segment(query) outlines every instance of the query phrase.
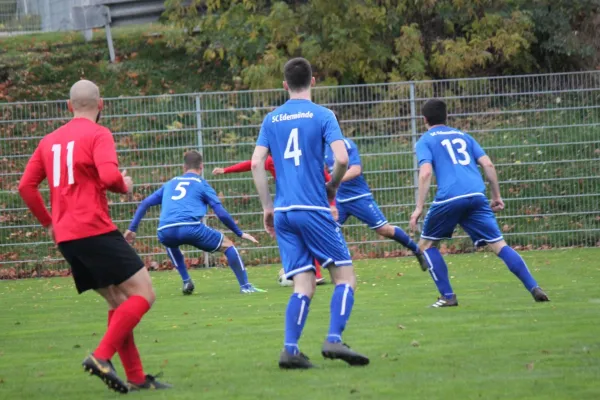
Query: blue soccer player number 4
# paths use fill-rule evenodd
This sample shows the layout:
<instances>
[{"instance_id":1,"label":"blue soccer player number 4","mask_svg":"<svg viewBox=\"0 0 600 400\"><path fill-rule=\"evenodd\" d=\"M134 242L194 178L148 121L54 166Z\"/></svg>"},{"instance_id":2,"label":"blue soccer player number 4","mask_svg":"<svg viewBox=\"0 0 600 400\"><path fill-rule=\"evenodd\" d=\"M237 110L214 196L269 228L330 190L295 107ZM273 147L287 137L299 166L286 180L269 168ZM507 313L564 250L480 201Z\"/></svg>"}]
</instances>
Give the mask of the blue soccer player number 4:
<instances>
[{"instance_id":1,"label":"blue soccer player number 4","mask_svg":"<svg viewBox=\"0 0 600 400\"><path fill-rule=\"evenodd\" d=\"M284 154L284 158L287 159L293 158L295 167L300 165L300 156L302 156L302 152L299 147L298 140L298 135L299 131L297 127L291 130L286 147Z\"/></svg>"}]
</instances>

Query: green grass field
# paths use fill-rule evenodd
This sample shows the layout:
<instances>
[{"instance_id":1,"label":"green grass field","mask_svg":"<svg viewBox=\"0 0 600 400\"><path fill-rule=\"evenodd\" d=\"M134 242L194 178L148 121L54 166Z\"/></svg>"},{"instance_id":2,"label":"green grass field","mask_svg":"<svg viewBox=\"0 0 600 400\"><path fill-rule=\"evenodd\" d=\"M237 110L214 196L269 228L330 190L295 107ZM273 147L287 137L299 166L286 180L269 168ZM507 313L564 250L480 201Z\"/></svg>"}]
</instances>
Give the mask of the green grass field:
<instances>
[{"instance_id":1,"label":"green grass field","mask_svg":"<svg viewBox=\"0 0 600 400\"><path fill-rule=\"evenodd\" d=\"M250 268L251 281L270 292L263 294L240 296L233 274L224 268L192 271L198 292L189 298L181 296L179 275L172 271L153 274L158 301L136 330L136 338L148 373L164 372L164 379L176 386L171 391L130 394L148 399L553 399L600 399L600 325L597 318L600 301L600 248L527 252L523 254L535 276L551 297L551 303L537 305L499 260L488 252L446 257L461 306L453 309L427 309L437 296L433 283L412 258L358 261L359 284L354 311L344 338L354 347L372 357L370 367L351 369L341 362L326 362L320 358L320 346L328 326L328 309L332 285L318 287L300 347L322 368L299 372L279 371L276 363L282 343L283 315L290 289L280 287L274 282L279 266ZM117 398L97 378L85 376L79 365L87 352L93 350L106 326L106 306L95 294L76 295L70 278L0 281L0 399L60 399Z\"/></svg>"}]
</instances>

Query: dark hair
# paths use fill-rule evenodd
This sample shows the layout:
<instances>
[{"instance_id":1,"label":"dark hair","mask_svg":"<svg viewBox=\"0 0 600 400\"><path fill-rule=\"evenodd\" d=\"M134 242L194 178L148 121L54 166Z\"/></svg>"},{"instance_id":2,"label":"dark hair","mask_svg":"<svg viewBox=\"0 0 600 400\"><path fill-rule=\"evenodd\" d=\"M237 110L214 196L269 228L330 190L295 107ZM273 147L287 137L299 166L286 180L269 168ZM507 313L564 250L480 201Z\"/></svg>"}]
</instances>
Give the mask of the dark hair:
<instances>
[{"instance_id":1,"label":"dark hair","mask_svg":"<svg viewBox=\"0 0 600 400\"><path fill-rule=\"evenodd\" d=\"M446 124L447 118L447 108L446 104L442 100L436 99L431 99L426 102L422 108L422 113L427 121L428 125L432 126L442 124Z\"/></svg>"},{"instance_id":2,"label":"dark hair","mask_svg":"<svg viewBox=\"0 0 600 400\"><path fill-rule=\"evenodd\" d=\"M193 169L198 170L201 166L203 161L203 157L202 156L198 151L193 150L185 153L184 158L184 166L186 170Z\"/></svg>"},{"instance_id":3,"label":"dark hair","mask_svg":"<svg viewBox=\"0 0 600 400\"><path fill-rule=\"evenodd\" d=\"M312 76L312 69L310 63L304 58L299 57L289 60L284 67L284 78L288 86L291 91L298 91L310 87Z\"/></svg>"}]
</instances>

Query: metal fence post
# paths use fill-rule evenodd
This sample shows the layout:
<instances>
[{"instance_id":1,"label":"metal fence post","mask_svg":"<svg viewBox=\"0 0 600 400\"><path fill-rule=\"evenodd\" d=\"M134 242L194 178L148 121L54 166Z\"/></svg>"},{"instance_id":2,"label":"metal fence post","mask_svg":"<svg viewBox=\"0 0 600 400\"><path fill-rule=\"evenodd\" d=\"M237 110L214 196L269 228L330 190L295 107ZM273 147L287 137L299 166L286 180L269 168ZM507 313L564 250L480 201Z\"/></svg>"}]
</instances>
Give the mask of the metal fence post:
<instances>
[{"instance_id":1,"label":"metal fence post","mask_svg":"<svg viewBox=\"0 0 600 400\"><path fill-rule=\"evenodd\" d=\"M416 154L414 151L417 142L416 107L415 82L410 82L410 104L411 126L411 140L413 152L413 181L415 188L415 204L417 203L418 197L418 162Z\"/></svg>"},{"instance_id":2,"label":"metal fence post","mask_svg":"<svg viewBox=\"0 0 600 400\"><path fill-rule=\"evenodd\" d=\"M202 122L202 117L201 98L199 94L196 94L195 97L196 125L197 127L197 142L198 150L202 156L203 154L203 145ZM210 263L209 254L206 252L204 252L204 263L205 267L209 267ZM202 174L202 178L205 178L204 168ZM204 218L203 222L206 223L206 218Z\"/></svg>"}]
</instances>

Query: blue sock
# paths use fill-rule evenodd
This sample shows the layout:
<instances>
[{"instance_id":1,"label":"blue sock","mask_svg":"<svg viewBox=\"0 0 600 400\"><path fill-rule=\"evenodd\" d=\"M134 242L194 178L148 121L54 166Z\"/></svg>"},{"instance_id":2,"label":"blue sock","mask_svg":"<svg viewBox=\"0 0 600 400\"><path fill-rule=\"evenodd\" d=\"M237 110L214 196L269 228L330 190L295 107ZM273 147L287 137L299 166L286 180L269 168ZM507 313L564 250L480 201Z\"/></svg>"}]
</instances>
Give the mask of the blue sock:
<instances>
[{"instance_id":1,"label":"blue sock","mask_svg":"<svg viewBox=\"0 0 600 400\"><path fill-rule=\"evenodd\" d=\"M437 248L432 247L424 251L425 257L430 267L429 271L441 295L445 298L451 298L454 293L453 292L449 279L447 266L441 254Z\"/></svg>"},{"instance_id":2,"label":"blue sock","mask_svg":"<svg viewBox=\"0 0 600 400\"><path fill-rule=\"evenodd\" d=\"M248 284L248 279L247 272L244 266L244 264L236 248L233 246L228 248L224 253L228 261L230 267L234 273L239 283L240 287L244 286Z\"/></svg>"},{"instance_id":3,"label":"blue sock","mask_svg":"<svg viewBox=\"0 0 600 400\"><path fill-rule=\"evenodd\" d=\"M293 293L288 303L285 320L285 338L284 347L287 352L291 354L299 354L298 342L302 333L307 317L309 310L310 302L310 298L304 295L297 293Z\"/></svg>"},{"instance_id":4,"label":"blue sock","mask_svg":"<svg viewBox=\"0 0 600 400\"><path fill-rule=\"evenodd\" d=\"M507 266L510 271L519 278L527 290L531 292L534 288L538 286L536 281L533 277L528 269L526 264L522 258L517 252L507 245L502 248L498 255L504 262Z\"/></svg>"},{"instance_id":5,"label":"blue sock","mask_svg":"<svg viewBox=\"0 0 600 400\"><path fill-rule=\"evenodd\" d=\"M172 262L179 273L184 283L191 280L185 264L184 257L181 251L178 247L167 247L167 252Z\"/></svg>"},{"instance_id":6,"label":"blue sock","mask_svg":"<svg viewBox=\"0 0 600 400\"><path fill-rule=\"evenodd\" d=\"M393 239L407 248L418 254L420 251L417 245L402 229L398 227L394 227L394 234Z\"/></svg>"},{"instance_id":7,"label":"blue sock","mask_svg":"<svg viewBox=\"0 0 600 400\"><path fill-rule=\"evenodd\" d=\"M350 285L346 284L340 284L335 287L332 297L330 307L330 326L326 341L335 343L343 341L341 337L351 313L354 302L354 291Z\"/></svg>"}]
</instances>

